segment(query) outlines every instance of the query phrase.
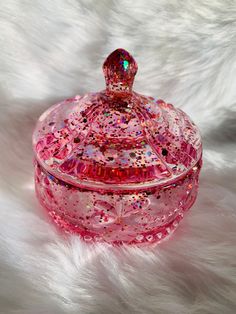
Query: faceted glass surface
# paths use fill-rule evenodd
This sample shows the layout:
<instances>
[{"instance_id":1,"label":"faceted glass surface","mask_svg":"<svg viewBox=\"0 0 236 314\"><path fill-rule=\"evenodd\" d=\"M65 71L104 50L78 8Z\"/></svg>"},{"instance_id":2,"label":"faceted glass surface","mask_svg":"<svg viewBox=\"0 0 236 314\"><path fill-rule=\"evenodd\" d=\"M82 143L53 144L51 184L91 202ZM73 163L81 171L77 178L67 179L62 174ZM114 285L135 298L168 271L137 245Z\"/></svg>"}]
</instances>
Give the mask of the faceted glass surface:
<instances>
[{"instance_id":1,"label":"faceted glass surface","mask_svg":"<svg viewBox=\"0 0 236 314\"><path fill-rule=\"evenodd\" d=\"M171 231L183 215L184 211L190 207L196 198L198 182L198 175L201 165L202 148L200 135L196 126L184 112L161 100L145 96L132 91L133 80L137 70L137 64L131 55L123 49L118 49L109 56L103 66L107 89L98 93L92 93L66 100L50 108L40 117L33 135L33 144L35 155L35 177L37 194L42 204L57 223L68 231L76 232L87 239L99 239L114 243L134 243L158 241L168 234L167 230Z\"/></svg>"},{"instance_id":2,"label":"faceted glass surface","mask_svg":"<svg viewBox=\"0 0 236 314\"><path fill-rule=\"evenodd\" d=\"M47 211L56 224L67 232L79 234L85 241L104 241L115 244L137 244L159 242L174 231L183 217L185 212L189 209L196 199L198 184L198 177L201 166L200 162L185 176L177 181L162 187L156 186L139 190L107 191L103 189L94 190L76 187L58 179L47 172L35 161L35 176L36 192L41 204Z\"/></svg>"}]
</instances>

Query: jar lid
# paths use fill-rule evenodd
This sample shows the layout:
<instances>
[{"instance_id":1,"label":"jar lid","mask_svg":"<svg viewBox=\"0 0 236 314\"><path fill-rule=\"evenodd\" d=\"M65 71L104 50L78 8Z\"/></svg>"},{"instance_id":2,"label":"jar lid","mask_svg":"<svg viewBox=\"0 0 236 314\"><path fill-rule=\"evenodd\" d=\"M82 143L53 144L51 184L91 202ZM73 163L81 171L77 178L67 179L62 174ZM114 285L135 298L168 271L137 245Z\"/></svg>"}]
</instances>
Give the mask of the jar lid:
<instances>
[{"instance_id":1,"label":"jar lid","mask_svg":"<svg viewBox=\"0 0 236 314\"><path fill-rule=\"evenodd\" d=\"M82 97L78 96L64 101L51 107L40 117L33 135L33 143L36 159L45 170L55 177L73 185L94 188L122 189L152 186L164 184L186 174L194 166L200 158L202 153L201 138L196 126L184 112L161 100L142 95L132 90L133 81L138 68L135 60L125 49L117 49L108 56L103 65L106 84L106 89L97 93L88 93Z\"/></svg>"}]
</instances>

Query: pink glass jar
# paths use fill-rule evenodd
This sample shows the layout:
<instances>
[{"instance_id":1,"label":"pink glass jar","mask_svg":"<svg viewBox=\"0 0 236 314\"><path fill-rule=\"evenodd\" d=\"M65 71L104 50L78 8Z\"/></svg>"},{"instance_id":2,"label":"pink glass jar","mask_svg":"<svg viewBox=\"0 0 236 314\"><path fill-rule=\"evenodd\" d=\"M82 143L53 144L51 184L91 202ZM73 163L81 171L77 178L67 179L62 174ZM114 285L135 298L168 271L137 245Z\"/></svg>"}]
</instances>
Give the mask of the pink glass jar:
<instances>
[{"instance_id":1,"label":"pink glass jar","mask_svg":"<svg viewBox=\"0 0 236 314\"><path fill-rule=\"evenodd\" d=\"M66 231L78 234L86 241L104 241L115 244L138 244L158 242L174 231L187 210L191 207L197 196L198 180L202 159L202 147L200 135L196 126L184 112L161 100L139 94L131 90L137 69L137 64L131 55L123 49L118 49L109 55L103 66L107 89L98 93L91 93L66 100L49 108L39 119L33 135L33 145L35 156L35 183L37 197L42 205L57 224Z\"/></svg>"}]
</instances>

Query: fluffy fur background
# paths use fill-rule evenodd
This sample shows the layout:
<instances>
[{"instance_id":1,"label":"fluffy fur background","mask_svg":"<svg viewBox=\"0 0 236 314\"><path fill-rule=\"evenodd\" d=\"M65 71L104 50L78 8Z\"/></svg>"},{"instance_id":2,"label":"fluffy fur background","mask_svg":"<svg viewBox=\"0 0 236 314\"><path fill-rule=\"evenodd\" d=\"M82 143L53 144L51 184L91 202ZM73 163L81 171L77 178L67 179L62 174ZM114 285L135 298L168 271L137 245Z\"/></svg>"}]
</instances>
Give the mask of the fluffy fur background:
<instances>
[{"instance_id":1,"label":"fluffy fur background","mask_svg":"<svg viewBox=\"0 0 236 314\"><path fill-rule=\"evenodd\" d=\"M0 314L54 314L75 313L98 314L162 313L179 314L236 314L236 158L236 0L186 0L132 1L86 0L8 0L0 3L0 143L1 147L0 160ZM104 245L90 246L84 244L76 237L63 238L48 221L39 207L34 194L31 143L31 134L37 118L50 105L69 96L102 89L104 84L101 66L106 55L119 46L133 53L139 65L135 86L137 91L162 98L184 109L200 127L204 142L204 166L202 170L198 200L171 239L153 249L124 248L118 249Z\"/></svg>"}]
</instances>

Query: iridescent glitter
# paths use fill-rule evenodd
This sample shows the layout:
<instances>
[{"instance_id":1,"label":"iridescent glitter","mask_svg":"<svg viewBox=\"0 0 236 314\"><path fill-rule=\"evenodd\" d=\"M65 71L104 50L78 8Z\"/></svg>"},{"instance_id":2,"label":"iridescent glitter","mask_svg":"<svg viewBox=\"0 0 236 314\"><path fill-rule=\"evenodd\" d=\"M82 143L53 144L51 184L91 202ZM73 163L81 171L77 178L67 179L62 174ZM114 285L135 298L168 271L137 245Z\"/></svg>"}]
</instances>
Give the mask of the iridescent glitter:
<instances>
[{"instance_id":1,"label":"iridescent glitter","mask_svg":"<svg viewBox=\"0 0 236 314\"><path fill-rule=\"evenodd\" d=\"M40 202L56 223L66 231L79 234L85 241L104 241L115 244L139 244L159 242L175 230L179 222L196 199L199 173L201 166L202 145L198 129L184 112L163 101L142 95L132 91L132 87L137 68L136 62L128 52L122 49L116 49L106 60L103 66L106 83L106 90L66 100L48 109L40 118L33 135L33 144L35 155L35 176L36 192Z\"/></svg>"},{"instance_id":2,"label":"iridescent glitter","mask_svg":"<svg viewBox=\"0 0 236 314\"><path fill-rule=\"evenodd\" d=\"M129 62L126 60L123 61L123 66L126 72L128 70Z\"/></svg>"}]
</instances>

